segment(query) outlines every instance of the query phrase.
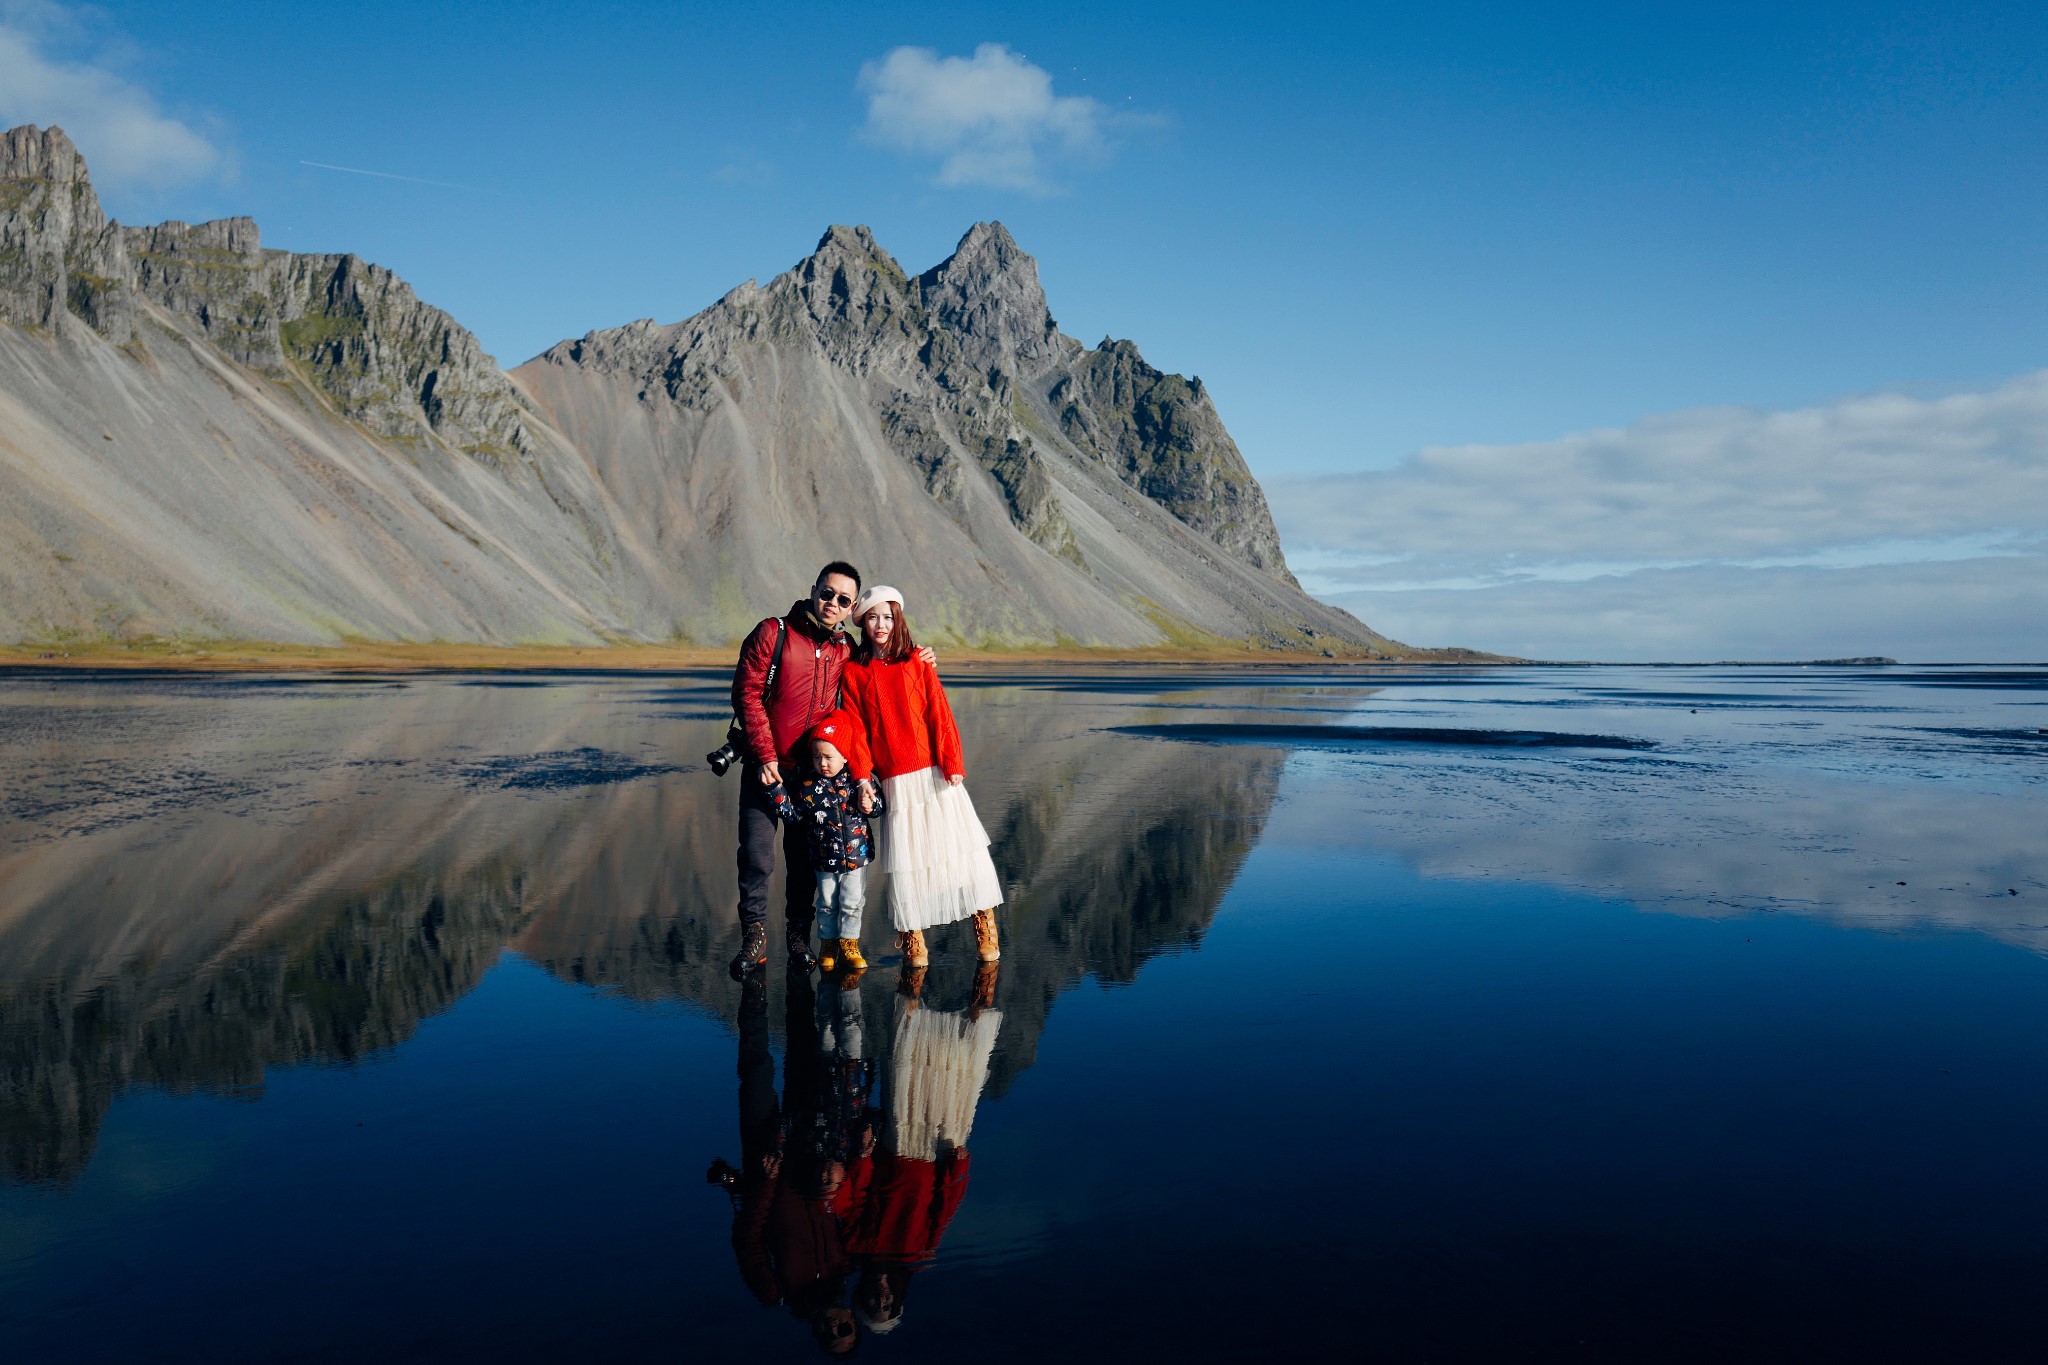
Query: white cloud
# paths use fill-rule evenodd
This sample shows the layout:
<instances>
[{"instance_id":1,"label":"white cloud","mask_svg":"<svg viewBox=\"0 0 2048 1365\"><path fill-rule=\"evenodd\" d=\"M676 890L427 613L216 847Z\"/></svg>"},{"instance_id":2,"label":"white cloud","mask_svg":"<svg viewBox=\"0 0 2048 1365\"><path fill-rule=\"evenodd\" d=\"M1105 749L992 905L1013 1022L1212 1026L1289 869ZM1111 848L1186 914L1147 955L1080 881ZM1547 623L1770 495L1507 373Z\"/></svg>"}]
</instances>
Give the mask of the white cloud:
<instances>
[{"instance_id":1,"label":"white cloud","mask_svg":"<svg viewBox=\"0 0 2048 1365\"><path fill-rule=\"evenodd\" d=\"M1533 444L1426 449L1391 470L1277 483L1271 493L1292 563L1311 590L1340 601L1395 637L1556 657L1648 658L1791 657L1876 653L1915 657L2048 658L2048 556L2048 371L1985 391L1932 400L1878 394L1795 412L1702 409Z\"/></svg>"},{"instance_id":2,"label":"white cloud","mask_svg":"<svg viewBox=\"0 0 2048 1365\"><path fill-rule=\"evenodd\" d=\"M165 113L149 93L118 73L107 45L93 43L91 11L73 11L44 0L10 0L0 7L0 128L28 123L61 126L83 152L97 181L158 188L210 176L223 168L223 153L211 140L184 122Z\"/></svg>"},{"instance_id":3,"label":"white cloud","mask_svg":"<svg viewBox=\"0 0 2048 1365\"><path fill-rule=\"evenodd\" d=\"M941 56L931 48L902 46L862 66L858 85L869 101L865 135L877 144L939 159L937 183L950 186L983 185L1045 194L1055 188L1050 173L1061 164L1099 160L1109 153L1111 132L1129 119L1087 96L1055 95L1050 74L1003 44L983 43L971 57Z\"/></svg>"}]
</instances>

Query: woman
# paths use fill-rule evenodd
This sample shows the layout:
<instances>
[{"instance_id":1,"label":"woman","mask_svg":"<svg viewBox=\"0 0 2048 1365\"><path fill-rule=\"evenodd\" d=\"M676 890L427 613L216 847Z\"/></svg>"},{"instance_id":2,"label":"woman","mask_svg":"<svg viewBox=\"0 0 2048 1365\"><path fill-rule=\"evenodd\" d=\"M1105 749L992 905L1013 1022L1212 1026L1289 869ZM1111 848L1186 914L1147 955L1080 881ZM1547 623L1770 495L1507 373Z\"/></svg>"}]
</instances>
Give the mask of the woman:
<instances>
[{"instance_id":1,"label":"woman","mask_svg":"<svg viewBox=\"0 0 2048 1365\"><path fill-rule=\"evenodd\" d=\"M966 1193L970 1171L969 1138L1001 1025L1001 1014L992 1008L997 967L986 963L978 969L972 1004L965 1013L922 1009L915 994L915 970L901 992L891 1065L887 1135L862 1173L864 1193L857 1205L849 1204L843 1244L860 1269L853 1305L871 1333L886 1334L900 1323L911 1277L937 1257L939 1246Z\"/></svg>"},{"instance_id":2,"label":"woman","mask_svg":"<svg viewBox=\"0 0 2048 1365\"><path fill-rule=\"evenodd\" d=\"M882 822L874 870L887 874L890 910L904 958L912 968L928 964L923 930L972 916L980 960L995 961L999 954L993 907L1002 901L1001 886L988 850L989 839L964 788L964 762L956 724L934 667L917 652L905 615L902 594L892 587L877 584L862 593L853 610L864 639L844 672L844 704L861 719L889 814Z\"/></svg>"}]
</instances>

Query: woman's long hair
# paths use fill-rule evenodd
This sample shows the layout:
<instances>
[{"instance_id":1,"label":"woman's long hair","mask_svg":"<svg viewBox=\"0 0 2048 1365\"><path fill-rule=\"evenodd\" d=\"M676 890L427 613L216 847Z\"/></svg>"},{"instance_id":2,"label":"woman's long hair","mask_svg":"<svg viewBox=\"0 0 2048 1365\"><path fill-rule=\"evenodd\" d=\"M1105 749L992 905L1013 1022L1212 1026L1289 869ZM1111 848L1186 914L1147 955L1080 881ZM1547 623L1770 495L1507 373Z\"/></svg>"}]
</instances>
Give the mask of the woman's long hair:
<instances>
[{"instance_id":1,"label":"woman's long hair","mask_svg":"<svg viewBox=\"0 0 2048 1365\"><path fill-rule=\"evenodd\" d=\"M872 610L889 609L893 618L893 629L887 644L878 649L867 635L863 624L863 640L856 657L864 662L880 661L891 663L900 662L909 657L917 647L901 603L885 602L877 604Z\"/></svg>"}]
</instances>

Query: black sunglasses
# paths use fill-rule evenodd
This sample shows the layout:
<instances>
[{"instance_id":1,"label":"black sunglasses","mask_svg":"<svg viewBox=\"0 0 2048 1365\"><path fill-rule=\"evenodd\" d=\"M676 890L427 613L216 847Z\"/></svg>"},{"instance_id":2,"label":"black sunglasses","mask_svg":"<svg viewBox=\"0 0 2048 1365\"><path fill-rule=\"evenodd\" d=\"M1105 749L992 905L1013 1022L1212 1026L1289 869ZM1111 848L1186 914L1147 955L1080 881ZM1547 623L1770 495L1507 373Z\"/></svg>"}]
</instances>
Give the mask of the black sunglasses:
<instances>
[{"instance_id":1,"label":"black sunglasses","mask_svg":"<svg viewBox=\"0 0 2048 1365\"><path fill-rule=\"evenodd\" d=\"M838 593L820 584L814 590L814 595L819 602L829 604L835 604L841 607L851 607L856 599L842 593Z\"/></svg>"}]
</instances>

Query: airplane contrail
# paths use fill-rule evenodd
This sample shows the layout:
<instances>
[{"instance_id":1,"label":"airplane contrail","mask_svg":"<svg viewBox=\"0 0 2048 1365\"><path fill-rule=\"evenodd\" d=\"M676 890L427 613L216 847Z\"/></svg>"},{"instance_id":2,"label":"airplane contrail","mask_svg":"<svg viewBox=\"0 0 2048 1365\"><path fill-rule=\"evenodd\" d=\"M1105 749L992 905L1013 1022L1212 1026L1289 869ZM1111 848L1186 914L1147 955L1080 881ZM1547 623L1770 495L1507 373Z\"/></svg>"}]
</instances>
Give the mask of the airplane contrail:
<instances>
[{"instance_id":1,"label":"airplane contrail","mask_svg":"<svg viewBox=\"0 0 2048 1365\"><path fill-rule=\"evenodd\" d=\"M300 159L299 164L310 167L359 175L461 190L470 191L473 187L435 180Z\"/></svg>"}]
</instances>

